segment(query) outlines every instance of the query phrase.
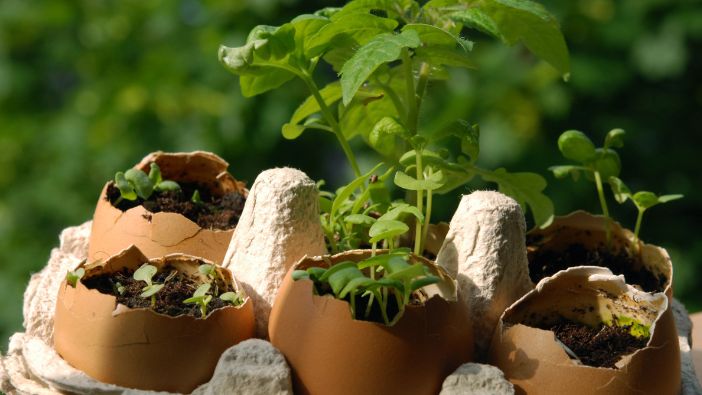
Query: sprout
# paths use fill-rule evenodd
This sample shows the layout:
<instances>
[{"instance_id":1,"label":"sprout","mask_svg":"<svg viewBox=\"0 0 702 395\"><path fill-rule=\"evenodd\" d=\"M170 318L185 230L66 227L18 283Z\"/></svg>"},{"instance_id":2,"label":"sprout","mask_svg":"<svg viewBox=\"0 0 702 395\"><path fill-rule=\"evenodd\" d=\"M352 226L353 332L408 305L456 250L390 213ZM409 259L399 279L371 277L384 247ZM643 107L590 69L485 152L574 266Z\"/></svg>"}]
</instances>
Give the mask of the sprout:
<instances>
[{"instance_id":1,"label":"sprout","mask_svg":"<svg viewBox=\"0 0 702 395\"><path fill-rule=\"evenodd\" d=\"M81 267L73 271L68 271L66 275L66 282L74 288L76 287L78 280L79 280L83 277L85 273L85 269Z\"/></svg>"},{"instance_id":2,"label":"sprout","mask_svg":"<svg viewBox=\"0 0 702 395\"><path fill-rule=\"evenodd\" d=\"M120 190L120 196L115 205L124 200L134 201L138 198L145 200L149 199L154 191L172 191L179 190L180 186L176 182L169 180L163 180L159 166L155 163L151 163L150 167L150 171L148 175L144 172L138 169L130 169L125 172L117 172L114 179L115 185Z\"/></svg>"},{"instance_id":3,"label":"sprout","mask_svg":"<svg viewBox=\"0 0 702 395\"><path fill-rule=\"evenodd\" d=\"M208 295L207 293L210 289L210 283L204 283L199 286L194 292L193 296L183 301L183 303L188 304L198 304L200 308L201 316L203 318L205 318L207 313L207 306L212 299L212 295Z\"/></svg>"},{"instance_id":4,"label":"sprout","mask_svg":"<svg viewBox=\"0 0 702 395\"><path fill-rule=\"evenodd\" d=\"M142 288L142 292L139 297L146 298L151 298L151 308L155 307L156 301L156 293L160 291L163 288L164 284L153 283L152 277L157 273L157 267L145 263L138 269L133 273L133 278L138 281L144 281L147 285Z\"/></svg>"},{"instance_id":5,"label":"sprout","mask_svg":"<svg viewBox=\"0 0 702 395\"><path fill-rule=\"evenodd\" d=\"M230 291L231 292L226 292L220 295L219 298L224 301L229 303L234 306L239 306L243 304L244 302L244 298L238 292L234 292Z\"/></svg>"}]
</instances>

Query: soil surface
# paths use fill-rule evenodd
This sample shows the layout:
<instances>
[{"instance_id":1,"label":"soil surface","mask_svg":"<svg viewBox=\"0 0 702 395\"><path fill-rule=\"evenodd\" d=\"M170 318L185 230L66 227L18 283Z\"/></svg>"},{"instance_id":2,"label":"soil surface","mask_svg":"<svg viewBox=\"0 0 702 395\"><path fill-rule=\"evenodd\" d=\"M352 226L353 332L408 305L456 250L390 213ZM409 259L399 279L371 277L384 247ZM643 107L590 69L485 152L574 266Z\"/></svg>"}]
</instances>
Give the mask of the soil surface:
<instances>
[{"instance_id":1,"label":"soil surface","mask_svg":"<svg viewBox=\"0 0 702 395\"><path fill-rule=\"evenodd\" d=\"M529 253L529 271L531 279L534 283L538 283L542 278L554 275L557 272L574 266L585 265L607 267L616 275L623 274L627 283L633 285L639 285L645 292L663 292L667 278L663 276L657 277L652 273L646 270L637 270L641 265L636 257L631 255L624 251L612 253L603 247L593 250L587 248L581 244L573 244L563 251L555 251L542 248L538 248L533 253Z\"/></svg>"},{"instance_id":2,"label":"soil surface","mask_svg":"<svg viewBox=\"0 0 702 395\"><path fill-rule=\"evenodd\" d=\"M150 198L146 201L140 198L134 201L122 200L117 203L120 197L120 190L112 182L108 185L107 198L113 206L123 211L142 205L151 213L166 212L172 212L181 214L203 228L208 229L226 230L234 228L237 224L243 210L246 198L235 191L220 197L211 196L207 188L195 184L179 183L181 190L173 191L154 192ZM190 200L195 190L199 191L201 198L201 202L195 203Z\"/></svg>"},{"instance_id":3,"label":"soil surface","mask_svg":"<svg viewBox=\"0 0 702 395\"><path fill-rule=\"evenodd\" d=\"M201 312L198 304L184 304L183 301L191 297L200 284L191 277L176 270L172 266L167 265L155 275L152 281L159 284L165 284L163 288L155 294L156 298L155 307L151 306L152 301L150 297L144 298L139 296L147 283L133 279L133 271L125 268L120 272L98 275L82 279L81 282L89 289L95 289L102 293L116 296L117 302L132 308L150 308L159 313L171 316L189 315L200 318ZM213 297L207 307L207 315L216 309L231 305L217 297ZM217 284L218 294L234 290L231 286L218 279ZM118 290L118 283L124 287L121 295ZM208 294L213 294L214 283Z\"/></svg>"},{"instance_id":4,"label":"soil surface","mask_svg":"<svg viewBox=\"0 0 702 395\"><path fill-rule=\"evenodd\" d=\"M620 358L646 346L649 338L638 338L630 334L628 326L610 326L602 325L596 329L588 326L570 321L565 320L557 324L544 329L553 331L558 339L566 346L575 353L583 364L595 367L616 368L615 364Z\"/></svg>"}]
</instances>

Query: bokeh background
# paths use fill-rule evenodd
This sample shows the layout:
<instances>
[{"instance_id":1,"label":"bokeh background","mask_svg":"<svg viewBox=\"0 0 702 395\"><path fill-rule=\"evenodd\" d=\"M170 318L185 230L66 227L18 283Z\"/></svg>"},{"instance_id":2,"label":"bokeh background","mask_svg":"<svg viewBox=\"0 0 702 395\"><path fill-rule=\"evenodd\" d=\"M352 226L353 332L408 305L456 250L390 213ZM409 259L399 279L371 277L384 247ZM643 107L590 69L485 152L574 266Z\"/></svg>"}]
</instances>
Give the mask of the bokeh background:
<instances>
[{"instance_id":1,"label":"bokeh background","mask_svg":"<svg viewBox=\"0 0 702 395\"><path fill-rule=\"evenodd\" d=\"M241 46L249 30L257 24L279 25L299 14L343 2L299 0L34 0L1 0L0 9L0 351L6 351L8 335L21 329L22 294L31 273L42 269L61 229L89 220L102 185L118 170L128 168L150 151L212 150L227 159L236 178L252 182L260 170L281 165L297 167L335 187L348 180L349 171L332 135L311 131L292 143L281 138L280 127L304 98L305 86L295 81L274 92L250 100L241 96L236 78L219 65L216 57L218 45ZM675 265L675 293L692 312L702 309L702 236L702 176L702 3L695 0L551 0L543 2L560 19L572 55L572 77L566 84L548 65L536 61L522 47L508 48L483 35L471 32L478 71L453 73L450 85L439 83L430 86L422 120L463 118L482 125L480 165L492 168L504 166L513 171L534 171L546 176L557 213L564 214L578 208L599 212L595 191L586 181L555 180L545 169L562 162L555 141L562 131L573 128L587 132L599 145L607 131L617 126L627 130L622 177L633 189L686 194L686 199L652 209L644 220L643 239L667 247ZM476 183L438 201L435 218L449 220L461 193L490 186ZM614 208L616 218L632 228L636 211L629 205ZM366 167L377 158L366 150L361 156ZM318 75L319 83L333 75Z\"/></svg>"}]
</instances>

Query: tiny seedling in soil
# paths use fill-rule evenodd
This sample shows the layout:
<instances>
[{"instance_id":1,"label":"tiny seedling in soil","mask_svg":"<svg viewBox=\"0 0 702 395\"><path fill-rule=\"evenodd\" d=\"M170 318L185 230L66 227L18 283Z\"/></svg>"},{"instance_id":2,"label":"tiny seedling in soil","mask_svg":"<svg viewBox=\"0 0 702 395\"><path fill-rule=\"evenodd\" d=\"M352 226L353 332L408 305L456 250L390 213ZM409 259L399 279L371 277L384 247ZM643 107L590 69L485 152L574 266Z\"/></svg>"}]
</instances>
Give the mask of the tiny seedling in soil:
<instances>
[{"instance_id":1,"label":"tiny seedling in soil","mask_svg":"<svg viewBox=\"0 0 702 395\"><path fill-rule=\"evenodd\" d=\"M85 269L81 267L73 271L68 271L66 275L66 282L74 288L76 287L78 281L83 277L85 273Z\"/></svg>"},{"instance_id":2,"label":"tiny seedling in soil","mask_svg":"<svg viewBox=\"0 0 702 395\"><path fill-rule=\"evenodd\" d=\"M193 294L193 296L183 301L183 303L188 304L197 304L200 309L201 318L205 318L207 315L207 307L210 302L213 298L211 294L207 294L212 286L208 283L204 283L197 288Z\"/></svg>"},{"instance_id":3,"label":"tiny seedling in soil","mask_svg":"<svg viewBox=\"0 0 702 395\"><path fill-rule=\"evenodd\" d=\"M553 331L571 358L578 360L587 366L610 368L616 368L615 364L624 356L632 353L646 346L650 337L649 328L630 319L624 321L629 323L619 322L612 324L602 323L595 328L568 320L562 319L558 323L540 328Z\"/></svg>"},{"instance_id":4,"label":"tiny seedling in soil","mask_svg":"<svg viewBox=\"0 0 702 395\"><path fill-rule=\"evenodd\" d=\"M218 298L234 306L239 306L243 304L244 300L241 295L237 292L230 291L228 292L222 293Z\"/></svg>"},{"instance_id":5,"label":"tiny seedling in soil","mask_svg":"<svg viewBox=\"0 0 702 395\"><path fill-rule=\"evenodd\" d=\"M153 308L156 304L156 295L164 286L164 284L153 283L152 279L157 272L157 269L154 265L144 264L134 272L133 277L136 280L145 282L147 285L143 287L141 292L140 297L145 298L151 298L151 307Z\"/></svg>"},{"instance_id":6,"label":"tiny seedling in soil","mask_svg":"<svg viewBox=\"0 0 702 395\"><path fill-rule=\"evenodd\" d=\"M153 284L163 284L162 289L155 294L156 304L152 306L150 298L141 297L144 287L144 281L134 279L134 272L125 268L115 273L94 275L80 280L89 289L95 289L102 293L114 296L118 303L133 308L148 308L158 313L172 316L189 315L195 317L201 317L201 310L198 304L184 304L183 301L193 296L196 289L203 283L199 275L195 276L181 272L171 265L166 265L157 272L151 279ZM218 285L222 295L212 299L207 306L207 311L211 312L217 309L233 305L220 297L227 293L234 293L233 285L220 281Z\"/></svg>"},{"instance_id":7,"label":"tiny seedling in soil","mask_svg":"<svg viewBox=\"0 0 702 395\"><path fill-rule=\"evenodd\" d=\"M166 212L174 212L183 215L203 228L224 230L234 228L238 222L245 202L245 197L234 191L228 193L220 197L211 195L208 189L196 183L179 183L169 180L163 180L160 169L156 163L151 163L151 170L148 175L139 169L130 169L125 172L118 172L113 182L108 185L107 198L113 206L123 211L141 205L151 213Z\"/></svg>"}]
</instances>

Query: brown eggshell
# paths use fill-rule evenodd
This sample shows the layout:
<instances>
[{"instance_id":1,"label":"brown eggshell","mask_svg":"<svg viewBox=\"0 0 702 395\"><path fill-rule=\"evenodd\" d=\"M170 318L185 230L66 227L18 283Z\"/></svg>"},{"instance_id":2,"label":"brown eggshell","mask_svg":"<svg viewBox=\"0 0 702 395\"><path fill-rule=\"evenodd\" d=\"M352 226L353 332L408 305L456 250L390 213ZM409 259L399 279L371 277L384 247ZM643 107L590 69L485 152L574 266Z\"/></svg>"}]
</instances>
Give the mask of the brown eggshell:
<instances>
[{"instance_id":1,"label":"brown eggshell","mask_svg":"<svg viewBox=\"0 0 702 395\"><path fill-rule=\"evenodd\" d=\"M134 309L118 304L114 296L88 289L79 281L75 289L64 281L60 287L57 301L54 328L54 346L61 357L74 367L101 381L127 387L149 390L188 393L211 378L221 353L241 341L254 336L254 319L252 302L247 296L243 305L225 307L213 311L204 319L187 316L170 317L145 308ZM158 268L171 263L179 270L195 274L200 263L209 263L197 257L180 254L172 254L162 258L148 260L136 247L130 247L104 263L82 265L86 270L85 278L98 274L119 271L124 267L134 270L147 261ZM244 291L226 269L218 268L219 272L240 292Z\"/></svg>"},{"instance_id":2,"label":"brown eggshell","mask_svg":"<svg viewBox=\"0 0 702 395\"><path fill-rule=\"evenodd\" d=\"M569 245L578 243L583 245L587 248L593 249L606 245L605 217L595 215L582 211L576 211L566 216L556 217L551 225L544 229L533 229L527 234L529 238L537 241L528 246L528 254L532 254L538 249L545 249L559 251L566 249ZM672 297L672 288L673 268L671 260L666 250L657 246L640 242L640 264L648 271L659 277L663 276L665 280L664 290L668 296ZM616 251L627 250L633 253L634 235L631 231L622 227L618 222L612 221L612 248Z\"/></svg>"},{"instance_id":3,"label":"brown eggshell","mask_svg":"<svg viewBox=\"0 0 702 395\"><path fill-rule=\"evenodd\" d=\"M553 276L542 280L535 289L513 304L502 316L496 330L489 353L490 363L500 368L514 385L517 394L567 394L571 395L600 394L625 394L678 395L680 388L680 360L677 336L672 314L668 306L668 299L664 293L648 294L624 283L623 277L612 275L607 268L580 266L559 272ZM623 358L616 363L617 369L585 366L569 357L552 332L525 325L540 322L549 322L557 316L587 324L595 324L610 317L612 313L632 317L645 324L651 324L650 331L652 335L647 346Z\"/></svg>"},{"instance_id":4,"label":"brown eggshell","mask_svg":"<svg viewBox=\"0 0 702 395\"><path fill-rule=\"evenodd\" d=\"M222 263L234 230L218 230L204 229L180 214L167 212L151 213L142 206L138 206L123 212L111 204L105 195L109 182L103 188L95 210L89 243L88 260L92 262L106 259L131 245L136 245L149 259L177 252L205 258L218 264ZM248 192L243 183L235 180L227 171L228 163L212 153L199 151L188 153L169 153L157 152L149 154L135 167L148 173L152 161L159 165L164 179L169 179L178 182L196 182L207 187L214 196L219 196L232 191L236 191L247 197Z\"/></svg>"},{"instance_id":5,"label":"brown eggshell","mask_svg":"<svg viewBox=\"0 0 702 395\"><path fill-rule=\"evenodd\" d=\"M291 274L293 270L317 266L326 267L345 260L357 261L369 256L370 251L350 251L330 257L304 258L288 272L275 301L270 318L269 333L272 344L283 352L291 367L296 394L435 394L440 391L443 380L459 366L473 359L473 342L472 325L468 306L456 297L455 283L444 270L433 263L423 259L423 263L437 275L446 280L441 287L434 285L426 288L430 298L423 306L408 306L402 318L393 326L353 319L347 302L324 296L313 295L311 280L292 281Z\"/></svg>"}]
</instances>

